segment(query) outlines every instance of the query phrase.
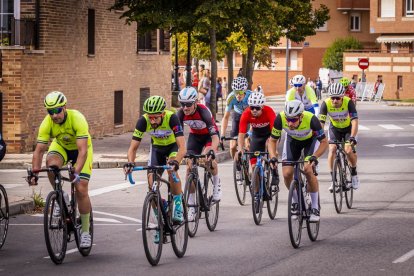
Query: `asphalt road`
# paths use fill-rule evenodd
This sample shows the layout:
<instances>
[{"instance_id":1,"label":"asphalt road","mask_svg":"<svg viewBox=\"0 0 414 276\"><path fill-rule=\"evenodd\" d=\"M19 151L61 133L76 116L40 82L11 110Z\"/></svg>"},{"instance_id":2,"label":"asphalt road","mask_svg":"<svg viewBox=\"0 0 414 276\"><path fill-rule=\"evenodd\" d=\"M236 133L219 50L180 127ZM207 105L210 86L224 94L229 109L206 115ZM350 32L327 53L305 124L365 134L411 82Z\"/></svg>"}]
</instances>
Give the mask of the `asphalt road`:
<instances>
[{"instance_id":1,"label":"asphalt road","mask_svg":"<svg viewBox=\"0 0 414 276\"><path fill-rule=\"evenodd\" d=\"M412 275L414 268L414 213L414 107L391 107L363 103L358 106L361 126L358 149L359 161L358 173L361 181L361 188L354 193L354 208L350 210L343 206L343 213L338 215L334 209L332 195L328 191L330 179L325 156L320 163L321 219L320 232L317 242L310 242L304 229L300 249L294 249L290 244L287 220L287 191L282 184L279 196L279 206L275 221L270 220L265 212L260 226L255 225L252 217L250 200L246 206L238 206L232 180L232 162L220 163L220 174L223 185L223 194L217 231L209 232L203 220L195 237L190 239L186 254L181 260L175 257L170 244L165 244L159 266L151 267L145 257L140 228L141 210L146 191L145 177L143 173L136 173L138 184L134 186L125 183L121 169L107 169L95 170L90 185L90 192L95 214L95 229L94 246L89 257L82 257L75 249L75 243L70 243L64 265L56 266L48 258L43 233L43 220L40 214L26 214L11 218L8 238L0 253L0 275L54 275L58 274L91 275L215 275L316 275ZM24 171L14 170L3 170L1 179L6 183L17 183L14 187L5 185L7 189L16 189L29 195L31 191L23 182ZM45 198L51 187L44 180L37 188ZM185 175L182 167L180 174Z\"/></svg>"}]
</instances>

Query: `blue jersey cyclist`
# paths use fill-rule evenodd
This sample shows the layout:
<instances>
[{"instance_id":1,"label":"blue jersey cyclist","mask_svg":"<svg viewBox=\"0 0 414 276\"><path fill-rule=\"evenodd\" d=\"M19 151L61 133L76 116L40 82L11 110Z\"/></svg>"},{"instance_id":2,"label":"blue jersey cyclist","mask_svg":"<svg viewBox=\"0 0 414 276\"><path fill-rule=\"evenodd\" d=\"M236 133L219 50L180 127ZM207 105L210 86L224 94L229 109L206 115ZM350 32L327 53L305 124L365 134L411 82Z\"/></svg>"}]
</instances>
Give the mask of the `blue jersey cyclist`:
<instances>
[{"instance_id":1,"label":"blue jersey cyclist","mask_svg":"<svg viewBox=\"0 0 414 276\"><path fill-rule=\"evenodd\" d=\"M165 110L166 106L165 98L159 96L152 96L144 102L143 109L145 114L138 119L128 151L128 162L124 167L125 174L130 173L135 164L134 163L139 146L144 133L151 134L151 141L150 156L148 162L148 166L159 166L168 164L174 168L168 171L169 179L174 202L173 209L173 220L180 223L184 220L182 204L182 199L181 182L178 174L175 173L179 182L174 182L172 175L173 171L178 171L180 162L181 162L186 152L183 130L176 114L171 111ZM152 184L153 177L150 172L148 175L148 183ZM156 235L155 241L158 241L159 237Z\"/></svg>"},{"instance_id":2,"label":"blue jersey cyclist","mask_svg":"<svg viewBox=\"0 0 414 276\"><path fill-rule=\"evenodd\" d=\"M242 77L238 77L233 80L232 87L233 91L228 95L227 100L227 104L226 108L221 124L221 133L224 138L226 132L231 111L233 110L232 117L232 129L230 133L230 137L237 137L239 132L239 125L241 116L243 112L248 106L248 99L252 92L249 90L247 90L248 82L246 78ZM233 159L237 150L237 142L232 140L230 143L230 152Z\"/></svg>"},{"instance_id":3,"label":"blue jersey cyclist","mask_svg":"<svg viewBox=\"0 0 414 276\"><path fill-rule=\"evenodd\" d=\"M305 111L309 111L318 117L319 111L319 106L316 95L315 91L308 85L306 85L306 78L302 75L295 75L291 80L291 84L293 87L287 91L286 97L286 101L299 100L304 104Z\"/></svg>"}]
</instances>

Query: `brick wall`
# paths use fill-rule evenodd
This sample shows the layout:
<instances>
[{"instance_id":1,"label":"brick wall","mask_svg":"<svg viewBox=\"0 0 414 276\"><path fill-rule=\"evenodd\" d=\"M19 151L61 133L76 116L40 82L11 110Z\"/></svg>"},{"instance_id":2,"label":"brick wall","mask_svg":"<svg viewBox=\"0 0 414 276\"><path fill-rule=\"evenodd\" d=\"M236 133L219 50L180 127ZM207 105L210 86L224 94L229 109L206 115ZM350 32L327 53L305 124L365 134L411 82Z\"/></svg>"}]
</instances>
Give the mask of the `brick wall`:
<instances>
[{"instance_id":1,"label":"brick wall","mask_svg":"<svg viewBox=\"0 0 414 276\"><path fill-rule=\"evenodd\" d=\"M40 4L40 51L16 50L3 50L3 81L0 85L1 91L5 93L5 138L8 143L8 152L29 151L33 149L39 125L46 113L43 108L43 98L49 92L55 90L62 91L68 99L68 108L79 109L86 117L90 126L90 131L93 136L99 136L133 130L138 116L140 104L139 95L140 88L149 87L152 95L156 94L164 96L169 104L171 101L170 80L171 70L171 54L145 53L136 53L137 37L135 23L128 27L123 19L119 19L120 13L109 12L108 8L115 2L108 0L100 1L72 0L64 1L42 0ZM88 41L87 32L88 8L95 8L95 56L88 56ZM114 94L116 90L124 90L123 110L123 125L114 126ZM22 1L21 11L28 16L34 12L34 0ZM13 112L23 107L25 112Z\"/></svg>"}]
</instances>

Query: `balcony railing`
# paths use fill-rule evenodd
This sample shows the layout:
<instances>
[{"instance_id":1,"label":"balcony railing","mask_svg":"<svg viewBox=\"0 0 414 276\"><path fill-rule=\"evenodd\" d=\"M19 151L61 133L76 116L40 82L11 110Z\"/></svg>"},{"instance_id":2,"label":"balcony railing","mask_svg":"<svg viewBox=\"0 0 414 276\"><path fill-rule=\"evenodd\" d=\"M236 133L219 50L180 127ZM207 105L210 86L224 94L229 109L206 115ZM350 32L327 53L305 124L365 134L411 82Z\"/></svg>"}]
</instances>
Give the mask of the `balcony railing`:
<instances>
[{"instance_id":1,"label":"balcony railing","mask_svg":"<svg viewBox=\"0 0 414 276\"><path fill-rule=\"evenodd\" d=\"M369 10L370 8L370 0L337 0L337 10Z\"/></svg>"},{"instance_id":2,"label":"balcony railing","mask_svg":"<svg viewBox=\"0 0 414 276\"><path fill-rule=\"evenodd\" d=\"M10 28L12 29L6 30L0 30L1 40L1 45L6 46L32 46L37 50L39 44L37 23L35 19L16 19L12 18L10 22Z\"/></svg>"}]
</instances>

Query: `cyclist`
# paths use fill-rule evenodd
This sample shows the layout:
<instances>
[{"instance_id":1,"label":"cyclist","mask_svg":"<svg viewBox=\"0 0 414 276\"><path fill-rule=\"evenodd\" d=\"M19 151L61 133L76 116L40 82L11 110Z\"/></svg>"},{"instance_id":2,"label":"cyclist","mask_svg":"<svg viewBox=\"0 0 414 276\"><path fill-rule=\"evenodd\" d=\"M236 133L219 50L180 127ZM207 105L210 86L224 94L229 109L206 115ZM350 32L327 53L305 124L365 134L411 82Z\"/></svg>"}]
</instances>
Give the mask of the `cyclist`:
<instances>
[{"instance_id":1,"label":"cyclist","mask_svg":"<svg viewBox=\"0 0 414 276\"><path fill-rule=\"evenodd\" d=\"M66 109L67 99L63 93L58 91L52 91L44 98L44 106L48 113L40 125L35 150L33 154L32 165L34 170L40 169L42 164L43 155L47 150L46 164L48 167L53 166L61 167L71 161L74 163L73 168L74 169L72 182L75 183L76 194L81 220L81 235L80 248L91 248L91 236L89 232L90 220L91 204L88 192L88 184L91 176L93 157L93 149L88 124L84 116L78 110ZM30 185L37 185L38 178L37 174L33 174L27 178ZM53 211L53 217L60 217L60 207L56 205ZM50 172L49 180L53 187L54 181L53 176ZM53 139L48 149L49 140Z\"/></svg>"},{"instance_id":2,"label":"cyclist","mask_svg":"<svg viewBox=\"0 0 414 276\"><path fill-rule=\"evenodd\" d=\"M349 97L354 103L356 107L356 93L354 88L351 84L351 82L348 78L344 77L342 78L341 78L339 82L345 89L345 96Z\"/></svg>"},{"instance_id":3,"label":"cyclist","mask_svg":"<svg viewBox=\"0 0 414 276\"><path fill-rule=\"evenodd\" d=\"M192 154L199 154L203 153L208 155L208 160L212 160L213 190L213 200L218 201L221 199L221 193L222 195L220 180L218 174L218 168L217 163L214 159L219 143L219 135L218 128L210 111L205 105L198 103L197 96L197 91L192 87L186 87L180 91L178 98L182 108L178 110L177 115L183 128L185 123L190 129L190 133L187 142L187 153ZM193 220L195 213L195 209L191 206L188 213L189 221ZM194 193L190 193L189 198L189 205L194 204ZM190 171L192 164L191 160L187 160L187 176Z\"/></svg>"},{"instance_id":4,"label":"cyclist","mask_svg":"<svg viewBox=\"0 0 414 276\"><path fill-rule=\"evenodd\" d=\"M323 127L325 123L328 114L330 118L330 124L328 134L329 141L333 141L335 140L340 141L343 139L346 141L345 146L345 151L350 164L351 164L352 188L358 189L360 184L356 169L357 163L357 157L356 153L353 153L351 145L356 145L357 143L356 137L358 130L358 117L356 108L352 100L348 97L344 96L345 88L339 83L334 83L329 86L328 93L329 98L322 103L319 118ZM329 144L328 163L331 175L332 177L333 163L337 145ZM328 190L333 193L333 182Z\"/></svg>"},{"instance_id":5,"label":"cyclist","mask_svg":"<svg viewBox=\"0 0 414 276\"><path fill-rule=\"evenodd\" d=\"M283 129L286 133L286 138L284 142L282 157L282 161L287 161L282 164L282 169L285 185L289 189L294 173L293 165L288 161L299 161L303 149L305 160L304 169L305 175L310 187L310 193L312 204L312 213L310 219L311 222L316 222L320 220L319 209L319 204L318 200L319 186L317 177L313 173L312 166L317 165L319 157L323 155L328 146L328 143L321 124L316 116L310 112L304 110L304 104L298 100L286 101L284 111L279 113L276 118L273 125L272 132L269 144L269 148L270 160L273 167L277 166L276 161L279 155L277 150L281 135ZM294 194L292 208L292 213L297 214L298 210L297 198L297 194Z\"/></svg>"},{"instance_id":6,"label":"cyclist","mask_svg":"<svg viewBox=\"0 0 414 276\"><path fill-rule=\"evenodd\" d=\"M166 102L164 98L160 96L152 96L145 100L143 107L145 114L138 119L127 154L128 163L124 165L124 170L125 174L130 173L135 164L136 153L140 145L142 137L145 132L151 135L150 159L148 161L148 166L155 166L170 165L173 169L168 171L170 185L173 196L173 221L181 223L184 220L183 215L182 198L181 183L178 173L179 165L183 158L186 150L183 130L176 114L166 109ZM153 175L149 171L148 176L149 189L151 189L153 179ZM174 182L172 173L176 175ZM158 232L155 239L159 239Z\"/></svg>"},{"instance_id":7,"label":"cyclist","mask_svg":"<svg viewBox=\"0 0 414 276\"><path fill-rule=\"evenodd\" d=\"M238 151L234 158L236 162L241 158L244 148L244 142L249 123L251 130L251 140L249 148L250 152L259 151L265 152L267 141L271 134L272 125L276 117L276 114L270 106L265 105L265 96L259 92L253 92L250 96L248 101L249 107L243 113L241 117L238 138ZM253 157L249 160L253 171L257 161L256 157ZM272 185L276 185L276 178L272 177ZM256 192L258 197L258 189Z\"/></svg>"},{"instance_id":8,"label":"cyclist","mask_svg":"<svg viewBox=\"0 0 414 276\"><path fill-rule=\"evenodd\" d=\"M248 106L248 100L252 92L249 90L247 90L248 84L247 79L241 76L233 80L232 85L233 91L228 95L227 100L227 104L224 115L222 119L220 132L221 132L224 138L227 129L230 112L234 110L232 117L232 129L230 133L230 137L237 137L239 132L239 126L241 115ZM237 149L237 142L234 140L230 140L230 154L233 159Z\"/></svg>"},{"instance_id":9,"label":"cyclist","mask_svg":"<svg viewBox=\"0 0 414 276\"><path fill-rule=\"evenodd\" d=\"M319 105L317 100L315 91L308 85L306 85L306 78L302 75L297 75L292 78L293 87L287 91L286 97L286 101L296 100L300 100L304 105L305 110L310 112L318 116L319 112Z\"/></svg>"}]
</instances>

